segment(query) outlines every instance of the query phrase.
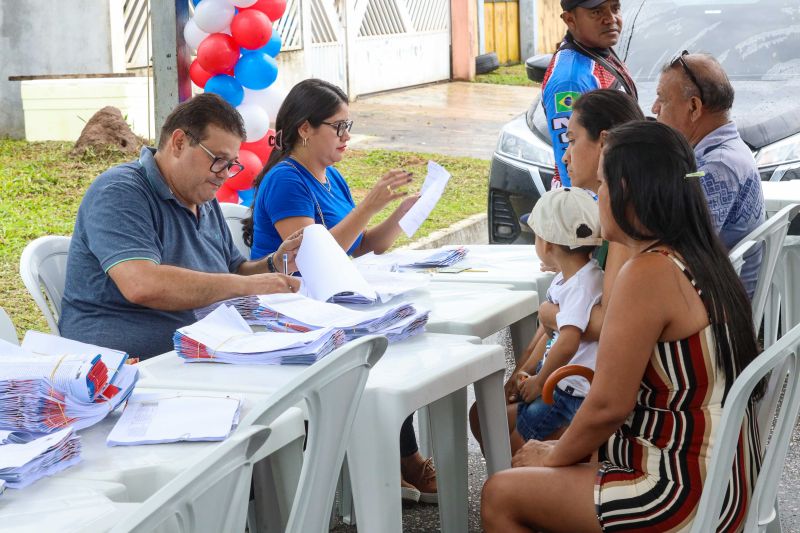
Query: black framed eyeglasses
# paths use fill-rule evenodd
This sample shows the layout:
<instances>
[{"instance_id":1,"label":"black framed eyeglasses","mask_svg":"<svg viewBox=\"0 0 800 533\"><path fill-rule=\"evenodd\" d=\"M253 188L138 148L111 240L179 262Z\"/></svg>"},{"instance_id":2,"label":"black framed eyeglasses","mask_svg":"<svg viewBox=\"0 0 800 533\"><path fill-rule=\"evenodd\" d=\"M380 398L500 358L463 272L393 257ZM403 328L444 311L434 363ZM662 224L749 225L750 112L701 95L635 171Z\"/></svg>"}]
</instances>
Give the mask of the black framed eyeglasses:
<instances>
[{"instance_id":1,"label":"black framed eyeglasses","mask_svg":"<svg viewBox=\"0 0 800 533\"><path fill-rule=\"evenodd\" d=\"M205 151L212 160L209 170L216 174L226 170L228 178L232 178L242 171L244 167L237 159L229 160L217 156L201 143L197 136L186 130L185 134L196 142L204 152Z\"/></svg>"},{"instance_id":2,"label":"black framed eyeglasses","mask_svg":"<svg viewBox=\"0 0 800 533\"><path fill-rule=\"evenodd\" d=\"M335 128L338 137L343 137L345 133L350 131L353 125L353 120L341 120L334 122L322 122L322 124L328 125Z\"/></svg>"},{"instance_id":3,"label":"black framed eyeglasses","mask_svg":"<svg viewBox=\"0 0 800 533\"><path fill-rule=\"evenodd\" d=\"M675 66L679 62L687 76L690 80L695 85L699 92L701 102L704 102L704 93L702 88L696 77L691 69L683 57L690 54L687 50L683 50L680 54L675 57L670 63L671 67Z\"/></svg>"}]
</instances>

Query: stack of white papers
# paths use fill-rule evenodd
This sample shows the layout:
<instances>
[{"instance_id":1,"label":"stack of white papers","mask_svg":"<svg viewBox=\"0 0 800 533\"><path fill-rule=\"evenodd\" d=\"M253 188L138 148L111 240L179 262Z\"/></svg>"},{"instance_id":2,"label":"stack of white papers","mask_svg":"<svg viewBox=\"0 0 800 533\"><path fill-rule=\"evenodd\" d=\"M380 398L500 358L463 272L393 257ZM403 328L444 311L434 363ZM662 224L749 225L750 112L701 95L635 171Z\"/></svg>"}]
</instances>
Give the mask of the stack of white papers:
<instances>
[{"instance_id":1,"label":"stack of white papers","mask_svg":"<svg viewBox=\"0 0 800 533\"><path fill-rule=\"evenodd\" d=\"M123 364L127 357L124 353L106 350L68 340L45 334L29 332L21 347L0 340L0 429L37 433L48 433L71 425L77 430L99 422L128 397L138 378L138 370L132 366ZM28 346L37 348L36 353L43 354L49 350L62 355L37 355L27 351ZM69 349L61 351L64 346Z\"/></svg>"},{"instance_id":2,"label":"stack of white papers","mask_svg":"<svg viewBox=\"0 0 800 533\"><path fill-rule=\"evenodd\" d=\"M204 318L221 304L235 307L241 316L249 323L253 323L252 321L259 306L258 295L249 295L251 296L238 297L218 302L212 304L195 310L194 313L197 320L200 320Z\"/></svg>"},{"instance_id":3,"label":"stack of white papers","mask_svg":"<svg viewBox=\"0 0 800 533\"><path fill-rule=\"evenodd\" d=\"M418 261L400 265L401 268L435 268L451 266L462 260L468 254L468 249L464 247L460 247L455 249L441 250L430 255Z\"/></svg>"},{"instance_id":4,"label":"stack of white papers","mask_svg":"<svg viewBox=\"0 0 800 533\"><path fill-rule=\"evenodd\" d=\"M238 423L241 403L241 398L227 395L201 395L180 391L178 392L135 393L128 401L123 413L107 438L107 445L112 446L168 443L183 441L223 441Z\"/></svg>"},{"instance_id":5,"label":"stack of white papers","mask_svg":"<svg viewBox=\"0 0 800 533\"><path fill-rule=\"evenodd\" d=\"M412 237L423 223L428 217L440 199L450 178L450 174L442 167L433 161L428 162L426 179L423 184L420 197L417 201L400 220L399 224L408 237Z\"/></svg>"},{"instance_id":6,"label":"stack of white papers","mask_svg":"<svg viewBox=\"0 0 800 533\"><path fill-rule=\"evenodd\" d=\"M341 329L326 328L300 333L254 332L233 306L221 305L205 318L193 324L177 330L173 338L176 353L188 362L218 362L234 364L310 364L320 359L345 342L345 334Z\"/></svg>"},{"instance_id":7,"label":"stack of white papers","mask_svg":"<svg viewBox=\"0 0 800 533\"><path fill-rule=\"evenodd\" d=\"M299 271L303 277L300 293L318 301L330 301L335 297L339 302L356 303L375 303L378 299L378 294L364 278L344 251L324 226L317 224L304 227L303 239L295 260Z\"/></svg>"},{"instance_id":8,"label":"stack of white papers","mask_svg":"<svg viewBox=\"0 0 800 533\"><path fill-rule=\"evenodd\" d=\"M45 476L51 475L77 463L80 459L80 440L71 427L60 430L26 443L11 443L0 446L0 478L10 488L22 488Z\"/></svg>"},{"instance_id":9,"label":"stack of white papers","mask_svg":"<svg viewBox=\"0 0 800 533\"><path fill-rule=\"evenodd\" d=\"M0 445L13 443L16 444L22 444L30 442L44 435L44 434L26 431L22 431L0 430Z\"/></svg>"},{"instance_id":10,"label":"stack of white papers","mask_svg":"<svg viewBox=\"0 0 800 533\"><path fill-rule=\"evenodd\" d=\"M427 310L417 310L412 304L401 304L388 309L356 310L331 303L316 301L298 294L275 294L260 297L261 306L258 312L259 322L272 331L312 331L324 328L335 328L342 329L348 341L367 335L374 334L386 335L390 342L398 340L423 331L429 315Z\"/></svg>"}]
</instances>

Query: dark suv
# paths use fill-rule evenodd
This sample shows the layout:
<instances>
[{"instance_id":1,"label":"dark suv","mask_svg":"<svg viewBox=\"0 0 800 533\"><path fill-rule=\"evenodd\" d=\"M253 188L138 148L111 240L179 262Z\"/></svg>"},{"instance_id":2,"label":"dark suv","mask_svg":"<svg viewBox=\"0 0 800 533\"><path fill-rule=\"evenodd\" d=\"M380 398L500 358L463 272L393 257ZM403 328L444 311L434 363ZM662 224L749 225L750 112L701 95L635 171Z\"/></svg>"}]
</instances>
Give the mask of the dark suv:
<instances>
[{"instance_id":1,"label":"dark suv","mask_svg":"<svg viewBox=\"0 0 800 533\"><path fill-rule=\"evenodd\" d=\"M743 139L753 151L763 180L779 181L800 178L800 49L800 0L624 0L623 5L624 28L616 48L630 69L639 89L639 102L646 114L650 112L661 67L682 50L710 53L718 59L729 76L736 92L732 116ZM549 189L555 162L540 97L536 97L528 111L512 120L502 128L490 169L488 207L489 238L491 243L532 243L533 236L527 225L520 224L519 217L530 211L538 198ZM550 57L539 56L528 61L528 76L539 82Z\"/></svg>"}]
</instances>

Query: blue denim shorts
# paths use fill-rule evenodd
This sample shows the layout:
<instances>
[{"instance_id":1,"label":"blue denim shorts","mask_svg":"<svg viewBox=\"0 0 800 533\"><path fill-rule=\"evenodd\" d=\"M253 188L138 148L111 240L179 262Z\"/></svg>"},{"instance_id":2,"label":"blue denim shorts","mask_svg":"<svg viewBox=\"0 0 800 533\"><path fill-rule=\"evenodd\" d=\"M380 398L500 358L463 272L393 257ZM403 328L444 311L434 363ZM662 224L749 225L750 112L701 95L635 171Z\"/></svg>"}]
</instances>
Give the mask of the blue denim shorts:
<instances>
[{"instance_id":1,"label":"blue denim shorts","mask_svg":"<svg viewBox=\"0 0 800 533\"><path fill-rule=\"evenodd\" d=\"M516 431L526 440L543 440L559 429L568 425L583 402L583 397L573 396L556 387L554 391L554 403L550 405L546 404L540 397L531 403L519 402L516 423Z\"/></svg>"}]
</instances>

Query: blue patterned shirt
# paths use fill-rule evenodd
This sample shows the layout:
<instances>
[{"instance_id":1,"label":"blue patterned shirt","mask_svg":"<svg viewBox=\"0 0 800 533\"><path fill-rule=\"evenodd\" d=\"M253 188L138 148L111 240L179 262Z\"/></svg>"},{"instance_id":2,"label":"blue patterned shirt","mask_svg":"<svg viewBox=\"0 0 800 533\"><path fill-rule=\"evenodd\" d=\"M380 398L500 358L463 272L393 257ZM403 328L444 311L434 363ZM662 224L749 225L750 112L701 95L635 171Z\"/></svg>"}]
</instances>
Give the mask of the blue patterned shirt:
<instances>
[{"instance_id":1,"label":"blue patterned shirt","mask_svg":"<svg viewBox=\"0 0 800 533\"><path fill-rule=\"evenodd\" d=\"M731 121L711 132L699 142L694 149L699 170L706 172L700 180L706 195L713 224L725 246L730 250L765 220L765 210L760 177L751 151L740 137L735 124ZM755 288L760 262L760 252L758 255L747 259L742 269L741 278L751 298Z\"/></svg>"}]
</instances>

